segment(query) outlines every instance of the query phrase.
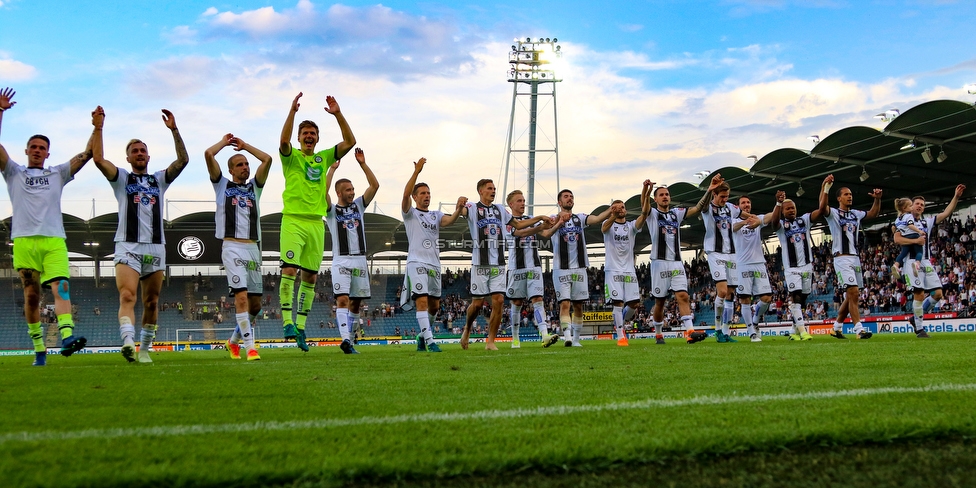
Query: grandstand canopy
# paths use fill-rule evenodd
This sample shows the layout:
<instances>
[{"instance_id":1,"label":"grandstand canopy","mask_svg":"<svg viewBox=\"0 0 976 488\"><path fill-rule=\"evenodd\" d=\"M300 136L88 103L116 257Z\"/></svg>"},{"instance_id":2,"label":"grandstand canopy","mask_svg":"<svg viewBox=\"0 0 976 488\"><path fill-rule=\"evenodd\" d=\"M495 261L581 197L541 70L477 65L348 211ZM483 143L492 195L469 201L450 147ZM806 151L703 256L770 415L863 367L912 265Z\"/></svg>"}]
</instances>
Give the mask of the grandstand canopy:
<instances>
[{"instance_id":1,"label":"grandstand canopy","mask_svg":"<svg viewBox=\"0 0 976 488\"><path fill-rule=\"evenodd\" d=\"M968 186L959 208L971 205L976 198L976 107L967 103L949 100L937 100L918 105L893 119L882 130L861 126L844 128L822 139L810 150L787 148L777 149L760 158L749 168L730 166L718 169L698 183L679 182L669 186L673 206L692 206L700 199L714 174L720 173L732 188L731 196L749 195L753 203L753 213L762 213L774 208L776 190L784 190L797 204L800 213L817 208L821 184L826 175L833 174L836 180L835 189L843 185L852 189L855 208L866 209L873 203L868 194L874 187L885 190L881 215L867 226L893 220L895 197L923 195L935 210L941 211L952 196L957 183ZM214 237L214 212L198 212L166 222L168 261L172 264L220 265L219 243ZM69 252L102 259L113 254L117 213L99 216L87 221L68 214L64 215ZM368 255L372 256L384 252L407 253L407 240L401 220L380 214L366 213ZM263 251L278 252L281 213L261 217ZM460 220L442 232L446 251L466 251L467 223ZM175 247L188 235L200 239L207 251L194 262L181 261ZM697 219L682 226L682 239L685 249L699 249L705 232ZM640 210L639 193L626 200L629 219L636 218ZM585 239L592 245L603 242L599 226L588 226ZM640 232L636 247L643 251L649 243L649 234ZM3 230L9 233L9 217L2 221ZM598 214L608 206L604 205L590 211ZM331 250L331 239L326 235L326 250ZM836 199L831 194L829 203L836 206Z\"/></svg>"}]
</instances>

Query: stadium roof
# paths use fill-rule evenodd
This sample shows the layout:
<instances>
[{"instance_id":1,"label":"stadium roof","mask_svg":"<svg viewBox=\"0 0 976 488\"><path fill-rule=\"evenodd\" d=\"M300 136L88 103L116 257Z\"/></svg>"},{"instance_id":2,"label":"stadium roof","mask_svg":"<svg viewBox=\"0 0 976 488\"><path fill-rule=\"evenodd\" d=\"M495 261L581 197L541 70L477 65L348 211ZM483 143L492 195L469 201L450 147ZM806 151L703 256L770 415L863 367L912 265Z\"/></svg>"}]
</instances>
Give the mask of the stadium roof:
<instances>
[{"instance_id":1,"label":"stadium roof","mask_svg":"<svg viewBox=\"0 0 976 488\"><path fill-rule=\"evenodd\" d=\"M873 188L883 188L885 197L880 216L866 225L893 220L895 197L921 195L937 210L941 210L959 183L968 186L959 208L971 205L976 198L976 107L967 103L949 100L938 100L920 104L895 117L882 130L861 126L844 128L822 139L810 151L785 147L768 153L747 169L731 166L718 169L698 183L679 182L669 186L673 206L692 206L700 199L713 175L719 172L732 187L731 198L749 194L755 214L774 208L776 190L783 190L795 201L801 213L816 209L822 181L826 175L833 174L837 185L852 188L855 208L866 209L873 203L868 194ZM87 221L64 213L69 252L103 259L113 254L117 213L99 216ZM408 247L402 221L382 214L366 213L368 256L389 251L405 253ZM198 212L167 221L167 242L192 234L213 242L214 212ZM263 251L278 251L281 213L261 217ZM441 232L449 251L464 251L467 223L460 220ZM682 239L685 249L700 249L704 231L703 227L692 222L682 227ZM640 211L639 194L626 199L629 219L636 218ZM586 239L591 245L603 242L598 225L586 228ZM636 249L643 250L650 244L648 232L638 234ZM214 263L210 253L206 263L202 260L194 264L219 264L219 255ZM9 229L10 217L2 221L3 230ZM601 213L607 206L594 208L591 213ZM331 249L331 240L326 237L326 250ZM831 195L831 205L837 200Z\"/></svg>"}]
</instances>

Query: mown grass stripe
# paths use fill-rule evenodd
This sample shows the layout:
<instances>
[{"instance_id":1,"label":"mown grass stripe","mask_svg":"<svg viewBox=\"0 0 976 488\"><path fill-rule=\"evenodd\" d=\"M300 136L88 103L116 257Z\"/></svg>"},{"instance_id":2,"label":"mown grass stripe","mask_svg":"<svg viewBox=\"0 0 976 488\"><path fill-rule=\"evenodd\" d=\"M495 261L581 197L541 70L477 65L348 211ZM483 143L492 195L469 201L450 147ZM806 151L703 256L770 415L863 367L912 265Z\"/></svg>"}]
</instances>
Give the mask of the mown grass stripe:
<instances>
[{"instance_id":1,"label":"mown grass stripe","mask_svg":"<svg viewBox=\"0 0 976 488\"><path fill-rule=\"evenodd\" d=\"M320 419L300 421L278 421L200 425L183 425L129 428L91 429L72 431L17 432L0 435L0 445L15 442L59 441L82 439L108 439L130 437L166 437L221 433L242 433L258 431L285 431L307 429L320 429L366 425L383 425L408 423L508 419L516 418L628 410L643 410L701 405L719 405L799 400L818 400L891 394L976 391L976 384L940 384L920 387L889 387L779 394L719 396L699 396L682 399L651 399L629 402L617 402L600 405L573 405L464 412L409 414L379 417L371 416L343 419Z\"/></svg>"}]
</instances>

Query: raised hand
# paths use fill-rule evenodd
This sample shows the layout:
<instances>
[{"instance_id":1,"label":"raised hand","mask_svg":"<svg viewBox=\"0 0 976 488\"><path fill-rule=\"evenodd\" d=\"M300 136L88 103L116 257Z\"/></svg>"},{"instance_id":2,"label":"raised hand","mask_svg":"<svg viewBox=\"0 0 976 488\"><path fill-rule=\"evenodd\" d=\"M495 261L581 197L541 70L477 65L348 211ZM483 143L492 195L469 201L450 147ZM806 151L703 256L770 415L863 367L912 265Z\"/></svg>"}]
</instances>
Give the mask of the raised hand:
<instances>
[{"instance_id":1,"label":"raised hand","mask_svg":"<svg viewBox=\"0 0 976 488\"><path fill-rule=\"evenodd\" d=\"M5 87L0 93L0 110L6 110L13 107L17 103L12 100L16 92L10 87Z\"/></svg>"},{"instance_id":2,"label":"raised hand","mask_svg":"<svg viewBox=\"0 0 976 488\"><path fill-rule=\"evenodd\" d=\"M466 205L468 200L467 197L462 196L458 198L456 209L459 210L463 209ZM422 161L425 158L421 158Z\"/></svg>"},{"instance_id":3,"label":"raised hand","mask_svg":"<svg viewBox=\"0 0 976 488\"><path fill-rule=\"evenodd\" d=\"M101 106L97 106L95 110L92 111L92 123L95 128L102 128L103 126L105 115L104 109Z\"/></svg>"},{"instance_id":4,"label":"raised hand","mask_svg":"<svg viewBox=\"0 0 976 488\"><path fill-rule=\"evenodd\" d=\"M162 118L166 127L171 130L175 130L177 129L175 117L172 112L166 109L162 109Z\"/></svg>"},{"instance_id":5,"label":"raised hand","mask_svg":"<svg viewBox=\"0 0 976 488\"><path fill-rule=\"evenodd\" d=\"M653 188L653 187L656 183L648 179L645 179L643 183L643 186L646 188L651 187L649 188Z\"/></svg>"},{"instance_id":6,"label":"raised hand","mask_svg":"<svg viewBox=\"0 0 976 488\"><path fill-rule=\"evenodd\" d=\"M721 176L721 175L717 173L717 174L713 176L710 186L708 187L708 191L713 191L720 185L725 181Z\"/></svg>"},{"instance_id":7,"label":"raised hand","mask_svg":"<svg viewBox=\"0 0 976 488\"><path fill-rule=\"evenodd\" d=\"M233 145L235 151L241 151L245 149L246 143L241 139L228 133L227 137L228 136L232 136L230 139L225 139L225 143L228 145Z\"/></svg>"},{"instance_id":8,"label":"raised hand","mask_svg":"<svg viewBox=\"0 0 976 488\"><path fill-rule=\"evenodd\" d=\"M966 186L962 184L958 184L955 190L955 195L957 198L961 198L966 188Z\"/></svg>"},{"instance_id":9,"label":"raised hand","mask_svg":"<svg viewBox=\"0 0 976 488\"><path fill-rule=\"evenodd\" d=\"M779 189L776 193L775 197L777 202L781 203L786 199L786 195L785 191Z\"/></svg>"},{"instance_id":10,"label":"raised hand","mask_svg":"<svg viewBox=\"0 0 976 488\"><path fill-rule=\"evenodd\" d=\"M882 194L883 190L878 188L876 188L868 194L872 197L875 198L882 198Z\"/></svg>"},{"instance_id":11,"label":"raised hand","mask_svg":"<svg viewBox=\"0 0 976 488\"><path fill-rule=\"evenodd\" d=\"M825 185L833 184L834 180L834 176L831 174L830 174L825 177L824 182Z\"/></svg>"},{"instance_id":12,"label":"raised hand","mask_svg":"<svg viewBox=\"0 0 976 488\"><path fill-rule=\"evenodd\" d=\"M291 106L291 110L293 113L298 111L300 106L299 99L303 96L303 92L299 92L295 98L294 98Z\"/></svg>"},{"instance_id":13,"label":"raised hand","mask_svg":"<svg viewBox=\"0 0 976 488\"><path fill-rule=\"evenodd\" d=\"M358 163L361 164L365 164L366 162L365 154L361 148L356 148L355 151L355 157Z\"/></svg>"},{"instance_id":14,"label":"raised hand","mask_svg":"<svg viewBox=\"0 0 976 488\"><path fill-rule=\"evenodd\" d=\"M341 160L336 160L330 167L330 171L333 171L338 170Z\"/></svg>"},{"instance_id":15,"label":"raised hand","mask_svg":"<svg viewBox=\"0 0 976 488\"><path fill-rule=\"evenodd\" d=\"M415 167L414 172L419 174L422 170L426 162L426 158L422 157L417 161L413 163Z\"/></svg>"},{"instance_id":16,"label":"raised hand","mask_svg":"<svg viewBox=\"0 0 976 488\"><path fill-rule=\"evenodd\" d=\"M340 113L340 108L335 98L331 96L327 96L326 100L328 105L324 108L326 112L335 115Z\"/></svg>"}]
</instances>

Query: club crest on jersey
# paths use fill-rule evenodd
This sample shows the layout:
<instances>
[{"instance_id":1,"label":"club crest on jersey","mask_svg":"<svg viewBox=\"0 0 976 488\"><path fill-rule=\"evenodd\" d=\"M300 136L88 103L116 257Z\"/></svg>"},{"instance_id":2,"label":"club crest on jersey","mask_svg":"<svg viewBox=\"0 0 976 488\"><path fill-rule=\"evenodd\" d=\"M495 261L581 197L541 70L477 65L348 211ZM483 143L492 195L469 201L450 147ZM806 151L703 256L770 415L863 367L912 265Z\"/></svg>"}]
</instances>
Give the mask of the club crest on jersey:
<instances>
[{"instance_id":1,"label":"club crest on jersey","mask_svg":"<svg viewBox=\"0 0 976 488\"><path fill-rule=\"evenodd\" d=\"M145 206L155 205L157 200L154 196L143 193L138 193L133 196L133 203L139 203Z\"/></svg>"}]
</instances>

